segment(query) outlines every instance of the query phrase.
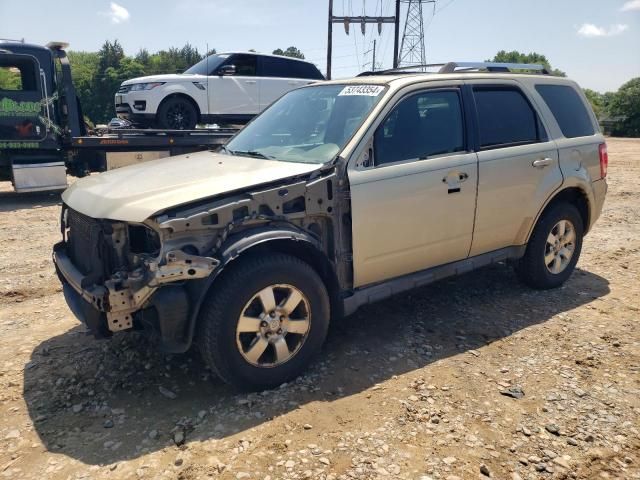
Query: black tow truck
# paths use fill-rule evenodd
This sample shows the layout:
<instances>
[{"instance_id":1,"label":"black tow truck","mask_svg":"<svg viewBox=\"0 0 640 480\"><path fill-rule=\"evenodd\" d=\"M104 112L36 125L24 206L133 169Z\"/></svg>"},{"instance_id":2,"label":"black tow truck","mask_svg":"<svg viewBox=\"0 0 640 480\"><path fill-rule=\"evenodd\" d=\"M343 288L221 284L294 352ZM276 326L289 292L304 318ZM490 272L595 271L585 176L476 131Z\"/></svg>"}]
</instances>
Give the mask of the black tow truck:
<instances>
[{"instance_id":1,"label":"black tow truck","mask_svg":"<svg viewBox=\"0 0 640 480\"><path fill-rule=\"evenodd\" d=\"M67 174L80 177L96 171L102 171L146 160L216 148L226 143L237 130L231 129L163 130L145 129L127 129L90 131L86 128L81 106L73 84L70 63L65 51L67 44L58 42L48 43L46 47L14 41L1 41L0 46L0 181L10 180L16 192L29 192L64 189L67 185Z\"/></svg>"}]
</instances>

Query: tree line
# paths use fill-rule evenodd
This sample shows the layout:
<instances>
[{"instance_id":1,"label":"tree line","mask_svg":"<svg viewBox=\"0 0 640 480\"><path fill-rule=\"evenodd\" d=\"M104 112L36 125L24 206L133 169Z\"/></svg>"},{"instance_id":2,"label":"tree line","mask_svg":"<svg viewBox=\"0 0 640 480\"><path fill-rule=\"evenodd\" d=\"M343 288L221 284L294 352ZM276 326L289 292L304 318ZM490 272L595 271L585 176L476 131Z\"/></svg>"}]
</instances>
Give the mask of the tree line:
<instances>
[{"instance_id":1,"label":"tree line","mask_svg":"<svg viewBox=\"0 0 640 480\"><path fill-rule=\"evenodd\" d=\"M75 87L82 104L84 114L91 122L104 123L115 115L114 104L114 94L123 81L133 78L148 75L174 73L180 73L204 58L205 52L200 51L188 43L180 48L173 47L153 53L143 49L132 56L126 56L120 42L116 40L105 42L98 52L69 51L69 55ZM621 136L640 136L640 76L624 84L618 91L602 93L587 89L585 93L590 102L599 120L611 134ZM499 51L490 61L513 63L525 63L544 64L552 75L566 76L564 71L552 67L546 56L535 52L525 54L520 51ZM292 46L285 49L275 49L272 54L303 58L304 54L297 48ZM214 54L217 50L213 49L206 54Z\"/></svg>"}]
</instances>

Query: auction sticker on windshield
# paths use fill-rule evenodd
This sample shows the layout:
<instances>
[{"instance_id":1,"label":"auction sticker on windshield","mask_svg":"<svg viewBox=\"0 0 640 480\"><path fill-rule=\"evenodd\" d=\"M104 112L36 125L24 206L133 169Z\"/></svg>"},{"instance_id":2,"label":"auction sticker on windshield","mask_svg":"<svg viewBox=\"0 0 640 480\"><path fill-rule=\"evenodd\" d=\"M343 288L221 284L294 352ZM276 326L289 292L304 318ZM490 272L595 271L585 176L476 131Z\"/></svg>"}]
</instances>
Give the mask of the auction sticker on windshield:
<instances>
[{"instance_id":1,"label":"auction sticker on windshield","mask_svg":"<svg viewBox=\"0 0 640 480\"><path fill-rule=\"evenodd\" d=\"M384 86L374 85L353 85L349 86L345 86L338 96L377 96L384 90Z\"/></svg>"}]
</instances>

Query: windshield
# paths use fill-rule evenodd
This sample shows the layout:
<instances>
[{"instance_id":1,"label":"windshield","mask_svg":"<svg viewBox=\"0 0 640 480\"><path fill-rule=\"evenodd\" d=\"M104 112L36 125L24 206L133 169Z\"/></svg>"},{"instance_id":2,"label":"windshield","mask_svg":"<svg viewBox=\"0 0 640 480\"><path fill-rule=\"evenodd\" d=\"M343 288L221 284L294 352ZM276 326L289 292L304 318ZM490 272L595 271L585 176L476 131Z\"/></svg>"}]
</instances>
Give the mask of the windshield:
<instances>
[{"instance_id":1,"label":"windshield","mask_svg":"<svg viewBox=\"0 0 640 480\"><path fill-rule=\"evenodd\" d=\"M339 153L382 96L385 87L372 85L318 85L291 91L278 100L236 135L226 146L226 151L231 154L273 159L284 161L321 164L330 161Z\"/></svg>"},{"instance_id":2,"label":"windshield","mask_svg":"<svg viewBox=\"0 0 640 480\"><path fill-rule=\"evenodd\" d=\"M202 60L188 69L183 73L187 74L209 75L223 63L230 55L223 55L215 54L208 57L206 57Z\"/></svg>"}]
</instances>

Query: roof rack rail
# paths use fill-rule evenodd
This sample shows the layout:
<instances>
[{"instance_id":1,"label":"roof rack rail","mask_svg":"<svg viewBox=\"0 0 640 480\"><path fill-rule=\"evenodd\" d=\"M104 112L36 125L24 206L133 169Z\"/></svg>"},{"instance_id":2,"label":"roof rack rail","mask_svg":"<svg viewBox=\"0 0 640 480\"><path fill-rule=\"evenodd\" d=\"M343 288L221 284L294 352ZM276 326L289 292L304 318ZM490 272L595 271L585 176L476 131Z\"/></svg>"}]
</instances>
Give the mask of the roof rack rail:
<instances>
[{"instance_id":1,"label":"roof rack rail","mask_svg":"<svg viewBox=\"0 0 640 480\"><path fill-rule=\"evenodd\" d=\"M545 66L540 64L509 63L489 62L449 62L440 69L438 73L451 73L469 71L485 70L489 72L504 72L511 73L515 70L525 70L534 71L543 74L549 74L549 72Z\"/></svg>"},{"instance_id":2,"label":"roof rack rail","mask_svg":"<svg viewBox=\"0 0 640 480\"><path fill-rule=\"evenodd\" d=\"M357 76L385 75L397 73L420 73L426 68L440 67L437 73L443 74L450 73L465 73L483 71L494 73L514 73L514 71L523 70L531 71L548 76L550 73L544 65L538 64L505 63L491 62L449 62L447 63L440 63L408 66L378 71L369 71L361 73Z\"/></svg>"}]
</instances>

